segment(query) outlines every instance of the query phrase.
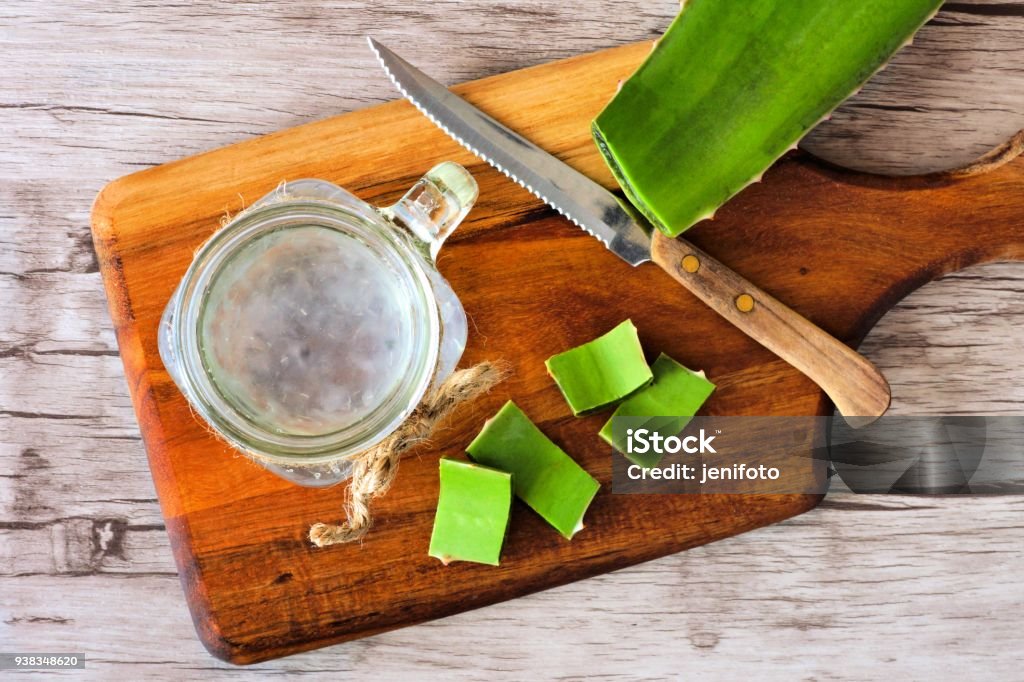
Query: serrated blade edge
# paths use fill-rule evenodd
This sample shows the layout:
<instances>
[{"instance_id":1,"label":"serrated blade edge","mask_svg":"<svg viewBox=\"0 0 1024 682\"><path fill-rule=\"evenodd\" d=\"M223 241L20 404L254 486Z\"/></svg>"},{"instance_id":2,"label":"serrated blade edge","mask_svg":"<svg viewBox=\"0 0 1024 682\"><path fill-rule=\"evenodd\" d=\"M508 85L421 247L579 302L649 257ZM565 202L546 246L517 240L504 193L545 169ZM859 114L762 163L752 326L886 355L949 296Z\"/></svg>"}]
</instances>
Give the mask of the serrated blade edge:
<instances>
[{"instance_id":1,"label":"serrated blade edge","mask_svg":"<svg viewBox=\"0 0 1024 682\"><path fill-rule=\"evenodd\" d=\"M368 43L389 78L402 95L436 126L461 145L553 208L573 223L596 238L622 259L634 266L650 260L650 236L647 228L641 226L636 217L615 195L555 157L484 113L420 71L374 39L367 37Z\"/></svg>"}]
</instances>

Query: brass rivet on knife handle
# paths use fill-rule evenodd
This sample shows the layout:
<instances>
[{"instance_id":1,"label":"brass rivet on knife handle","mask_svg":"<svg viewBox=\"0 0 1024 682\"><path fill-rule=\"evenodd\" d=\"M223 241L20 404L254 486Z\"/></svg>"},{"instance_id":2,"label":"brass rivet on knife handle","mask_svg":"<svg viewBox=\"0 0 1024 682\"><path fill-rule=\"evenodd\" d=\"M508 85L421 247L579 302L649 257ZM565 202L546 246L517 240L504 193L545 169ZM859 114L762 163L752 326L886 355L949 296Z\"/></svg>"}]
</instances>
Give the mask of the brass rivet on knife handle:
<instances>
[{"instance_id":1,"label":"brass rivet on knife handle","mask_svg":"<svg viewBox=\"0 0 1024 682\"><path fill-rule=\"evenodd\" d=\"M684 271L692 274L697 272L700 267L700 260L695 256L691 254L682 257L681 266Z\"/></svg>"},{"instance_id":2,"label":"brass rivet on knife handle","mask_svg":"<svg viewBox=\"0 0 1024 682\"><path fill-rule=\"evenodd\" d=\"M720 263L706 253L682 239L670 239L655 229L652 241L651 258L671 276L726 319L817 383L831 399L845 419L855 428L872 422L888 409L891 397L888 383L876 367L864 357ZM699 264L699 272L689 273L683 263L690 256ZM756 302L757 314L751 314Z\"/></svg>"}]
</instances>

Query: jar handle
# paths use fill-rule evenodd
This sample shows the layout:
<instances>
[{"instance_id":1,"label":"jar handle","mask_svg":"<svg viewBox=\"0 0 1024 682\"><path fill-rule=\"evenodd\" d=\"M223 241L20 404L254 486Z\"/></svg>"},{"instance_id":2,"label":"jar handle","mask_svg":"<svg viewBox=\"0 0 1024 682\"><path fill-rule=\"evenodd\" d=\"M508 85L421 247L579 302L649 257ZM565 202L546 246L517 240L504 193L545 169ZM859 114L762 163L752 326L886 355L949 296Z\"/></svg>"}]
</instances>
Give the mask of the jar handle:
<instances>
[{"instance_id":1,"label":"jar handle","mask_svg":"<svg viewBox=\"0 0 1024 682\"><path fill-rule=\"evenodd\" d=\"M428 247L431 258L435 258L444 241L465 217L477 199L478 185L470 173L462 166L453 162L444 162L431 169L394 205L384 210L387 215L408 229L418 239Z\"/></svg>"}]
</instances>

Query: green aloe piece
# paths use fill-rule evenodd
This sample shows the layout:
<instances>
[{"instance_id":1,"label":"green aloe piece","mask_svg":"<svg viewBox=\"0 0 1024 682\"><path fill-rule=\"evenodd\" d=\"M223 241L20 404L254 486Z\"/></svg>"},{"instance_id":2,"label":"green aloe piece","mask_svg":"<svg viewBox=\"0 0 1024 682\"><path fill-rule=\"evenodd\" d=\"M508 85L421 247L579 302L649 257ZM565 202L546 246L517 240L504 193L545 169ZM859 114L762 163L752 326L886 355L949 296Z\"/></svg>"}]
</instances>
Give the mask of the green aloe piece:
<instances>
[{"instance_id":1,"label":"green aloe piece","mask_svg":"<svg viewBox=\"0 0 1024 682\"><path fill-rule=\"evenodd\" d=\"M667 437L676 435L683 430L715 389L715 385L706 379L703 374L691 370L662 353L652 366L654 379L652 384L621 403L600 432L601 437L632 461L645 468L656 467L662 456L656 453L628 453L623 432L613 434L613 425L618 417L650 417L648 421L636 424L633 428L644 428Z\"/></svg>"},{"instance_id":2,"label":"green aloe piece","mask_svg":"<svg viewBox=\"0 0 1024 682\"><path fill-rule=\"evenodd\" d=\"M459 560L494 565L498 565L509 519L512 495L512 474L468 462L444 458L440 459L440 492L428 555L439 559L445 564Z\"/></svg>"},{"instance_id":3,"label":"green aloe piece","mask_svg":"<svg viewBox=\"0 0 1024 682\"><path fill-rule=\"evenodd\" d=\"M598 489L600 484L536 427L515 403L509 401L485 424L483 429L466 449L472 459L484 465L511 472L515 494L569 540L583 527L582 519Z\"/></svg>"},{"instance_id":4,"label":"green aloe piece","mask_svg":"<svg viewBox=\"0 0 1024 682\"><path fill-rule=\"evenodd\" d=\"M689 0L649 57L627 81L593 123L592 132L603 155L632 203L666 234L674 237L707 217L747 185L759 179L764 171L879 69L937 10L942 0Z\"/></svg>"},{"instance_id":5,"label":"green aloe piece","mask_svg":"<svg viewBox=\"0 0 1024 682\"><path fill-rule=\"evenodd\" d=\"M646 385L652 380L652 373L645 360L636 329L631 320L626 320L604 335L592 341L549 358L545 364L550 374L558 385L575 415L591 412L618 401Z\"/></svg>"}]
</instances>

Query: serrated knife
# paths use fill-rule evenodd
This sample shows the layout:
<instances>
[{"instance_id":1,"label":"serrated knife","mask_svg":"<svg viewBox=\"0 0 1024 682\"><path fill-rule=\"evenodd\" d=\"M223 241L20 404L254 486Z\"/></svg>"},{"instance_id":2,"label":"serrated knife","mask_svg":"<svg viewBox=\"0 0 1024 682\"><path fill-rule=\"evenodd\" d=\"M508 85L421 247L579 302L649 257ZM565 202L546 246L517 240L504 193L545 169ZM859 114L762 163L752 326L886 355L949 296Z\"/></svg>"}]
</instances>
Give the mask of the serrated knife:
<instances>
[{"instance_id":1,"label":"serrated knife","mask_svg":"<svg viewBox=\"0 0 1024 682\"><path fill-rule=\"evenodd\" d=\"M695 246L680 238L672 239L647 225L625 201L465 101L372 38L367 40L387 74L405 98L449 136L605 244L607 248L634 267L652 260L682 285L742 331L808 376L828 395L847 422L856 427L873 422L889 408L891 396L887 381L871 362L777 300L763 292Z\"/></svg>"}]
</instances>

